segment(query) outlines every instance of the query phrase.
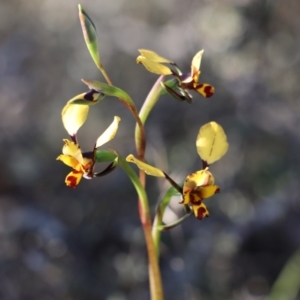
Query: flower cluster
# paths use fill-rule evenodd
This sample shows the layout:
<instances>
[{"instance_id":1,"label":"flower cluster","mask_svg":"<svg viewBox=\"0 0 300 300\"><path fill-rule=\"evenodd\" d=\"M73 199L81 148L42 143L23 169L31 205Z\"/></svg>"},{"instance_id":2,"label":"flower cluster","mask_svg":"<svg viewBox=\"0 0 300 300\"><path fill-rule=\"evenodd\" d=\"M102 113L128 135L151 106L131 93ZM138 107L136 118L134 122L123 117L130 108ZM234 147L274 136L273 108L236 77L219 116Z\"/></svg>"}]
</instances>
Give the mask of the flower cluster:
<instances>
[{"instance_id":1,"label":"flower cluster","mask_svg":"<svg viewBox=\"0 0 300 300\"><path fill-rule=\"evenodd\" d=\"M90 179L105 175L115 169L120 158L119 154L115 151L98 149L114 138L117 132L120 118L116 116L111 124L96 141L92 150L88 152L82 152L78 142L77 133L86 120L89 112L90 106L98 103L107 96L117 97L130 111L136 119L138 127L135 138L139 159L135 158L132 154L128 155L126 160L136 165L147 174L158 177L164 177L173 185L182 196L181 204L187 209L194 214L196 218L201 219L209 215L208 209L202 201L211 197L221 190L215 183L214 177L209 170L209 165L220 159L226 152L228 148L227 138L221 126L215 122L210 122L200 128L196 141L196 147L202 161L202 169L188 175L182 185L178 184L165 172L144 162L145 146L145 139L143 123L148 116L143 115L143 108L139 115L133 101L127 93L120 89L113 86L107 74L102 65L99 54L96 30L93 22L79 4L79 15L84 37L89 51L97 67L105 78L108 84L96 81L82 80L89 87L89 91L76 96L67 102L62 111L62 122L71 140L65 139L62 154L56 158L73 169L65 178L66 185L73 188L77 186L82 178ZM184 73L180 70L176 63L150 50L144 49L139 49L140 55L136 58L137 63L142 64L148 71L159 75L172 76L172 79L160 82L161 86L159 92L152 94L158 97L166 93L171 94L174 98L191 103L192 99L191 91L195 91L206 98L211 97L214 93L214 87L209 84L199 82L200 74L200 67L203 54L203 50L196 53L192 60L190 72ZM105 162L110 164L101 172L95 172L95 164Z\"/></svg>"},{"instance_id":2,"label":"flower cluster","mask_svg":"<svg viewBox=\"0 0 300 300\"><path fill-rule=\"evenodd\" d=\"M76 187L79 183L82 177L88 179L105 175L116 168L118 157L115 152L99 150L98 148L113 139L118 129L120 118L116 116L112 123L96 141L92 151L82 153L77 138L77 133L79 129L85 122L87 118L90 106L95 104L102 100L106 95L102 90L108 91L109 89L102 83L83 80L91 88L88 92L78 95L70 100L65 106L62 111L62 118L63 124L72 139L70 140L65 139L62 154L56 158L61 161L73 169L67 176L65 180L68 187ZM131 155L127 156L127 161L135 164L147 174L159 177L164 177L182 194L182 200L180 203L193 212L196 218L201 219L209 215L208 209L202 201L211 197L220 191L220 188L214 184L214 177L209 170L209 165L218 160L226 153L228 146L226 136L221 126L215 122L211 122L201 127L196 141L196 145L198 153L202 159L203 169L190 174L186 178L181 186L176 183L165 173L161 170L151 166ZM214 91L213 87L207 84L200 84L198 81L200 73L200 64L203 50L198 52L193 58L190 73L182 74L174 62L164 58L152 51L148 50L139 50L141 54L136 60L142 64L151 72L164 75L174 75L176 80L173 87L168 80L162 84L166 91L177 98L190 102L191 98L188 90L194 90L206 97L210 97ZM110 162L107 168L98 173L93 170L97 162ZM120 89L111 87L115 92L111 95L120 94ZM127 94L123 91L123 96ZM166 66L168 63L171 67Z\"/></svg>"}]
</instances>

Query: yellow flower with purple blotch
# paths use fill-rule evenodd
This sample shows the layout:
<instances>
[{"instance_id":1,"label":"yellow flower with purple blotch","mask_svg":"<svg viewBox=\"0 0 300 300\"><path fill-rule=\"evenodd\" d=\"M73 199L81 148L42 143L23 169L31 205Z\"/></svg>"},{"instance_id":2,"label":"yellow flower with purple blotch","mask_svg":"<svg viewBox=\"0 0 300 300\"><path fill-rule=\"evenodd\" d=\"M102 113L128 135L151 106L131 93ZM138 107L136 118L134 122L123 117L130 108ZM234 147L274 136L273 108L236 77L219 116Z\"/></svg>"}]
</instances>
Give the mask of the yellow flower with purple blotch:
<instances>
[{"instance_id":1,"label":"yellow flower with purple blotch","mask_svg":"<svg viewBox=\"0 0 300 300\"><path fill-rule=\"evenodd\" d=\"M208 166L221 158L227 152L228 148L227 138L223 129L220 125L215 122L210 122L200 128L196 141L197 152L202 160L203 165L203 169L190 174L185 179L183 185L179 185L164 172L161 170L137 159L131 154L127 156L126 160L137 165L139 169L143 170L146 174L157 177L164 177L182 194L182 200L180 204L187 206L191 208L196 218L200 219L200 220L209 215L208 209L202 201L211 197L220 191L219 185L215 185L215 178L209 170Z\"/></svg>"},{"instance_id":2,"label":"yellow flower with purple blotch","mask_svg":"<svg viewBox=\"0 0 300 300\"><path fill-rule=\"evenodd\" d=\"M96 162L103 161L113 161L116 155L111 152L107 151L98 152L98 148L114 138L117 132L120 119L119 117L115 116L113 121L111 124L97 140L92 151L83 153L82 152L78 143L77 142L64 139L64 145L62 149L62 154L56 158L61 161L65 164L73 169L66 177L65 182L67 186L75 188L79 183L82 178L90 179L96 177L102 176L108 173L114 169L116 165L114 162L111 163L105 170L100 173L95 173L94 168ZM103 159L97 157L102 155L107 157Z\"/></svg>"},{"instance_id":3,"label":"yellow flower with purple blotch","mask_svg":"<svg viewBox=\"0 0 300 300\"><path fill-rule=\"evenodd\" d=\"M199 93L203 96L207 98L211 97L214 93L214 87L209 84L199 82L200 72L201 74L200 67L201 61L204 50L199 51L193 58L191 64L191 71L187 73L183 73L174 62L163 57L162 57L153 51L145 49L138 49L141 55L137 57L136 61L140 64L144 65L145 68L152 73L163 75L173 75L175 78L175 80L170 80L162 83L165 90L177 99L181 100L185 100L191 103L192 96L188 91L193 90Z\"/></svg>"}]
</instances>

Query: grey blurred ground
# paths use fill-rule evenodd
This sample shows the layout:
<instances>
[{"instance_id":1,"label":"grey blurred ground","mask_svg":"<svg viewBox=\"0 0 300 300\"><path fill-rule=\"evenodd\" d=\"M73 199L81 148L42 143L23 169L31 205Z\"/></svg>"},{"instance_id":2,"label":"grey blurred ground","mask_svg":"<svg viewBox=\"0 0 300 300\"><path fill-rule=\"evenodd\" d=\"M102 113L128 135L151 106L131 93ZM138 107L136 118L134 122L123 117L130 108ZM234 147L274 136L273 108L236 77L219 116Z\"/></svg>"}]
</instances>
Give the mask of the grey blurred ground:
<instances>
[{"instance_id":1,"label":"grey blurred ground","mask_svg":"<svg viewBox=\"0 0 300 300\"><path fill-rule=\"evenodd\" d=\"M192 105L181 103L167 96L161 99L151 114L146 127L148 140L147 159L163 168L180 182L192 171L200 170L200 161L195 150L195 140L199 127L207 121L215 120L225 128L231 147L224 158L210 168L223 192L206 202L212 216L201 222L191 217L182 226L163 234L161 264L166 300L263 300L287 260L300 246L299 162L300 142L299 98L300 62L300 2L296 0L266 1L236 0L221 1L173 0L113 0L85 1L80 2L92 18L98 29L102 60L115 85L125 89L132 97L139 108L157 77L135 63L138 48L149 48L175 61L183 69L188 71L194 54L204 47L201 81L213 84L217 91L209 101L196 94ZM86 49L77 16L77 1L0 0L0 148L2 160L0 187L0 300L102 299L111 300L149 300L145 248L138 216L136 195L127 178L120 169L101 179L89 181L83 180L75 190L67 188L63 181L70 169L54 159L61 153L62 139L68 137L61 124L60 113L65 101L86 90L80 78L104 80L95 67ZM107 99L92 109L89 119L78 135L84 150L91 150L96 138L117 114L123 119L116 139L109 144L124 155L134 151L133 131L134 122L131 116L116 99ZM169 186L162 180L147 178L152 209ZM180 212L177 198L165 217L168 222L174 220L174 212Z\"/></svg>"}]
</instances>

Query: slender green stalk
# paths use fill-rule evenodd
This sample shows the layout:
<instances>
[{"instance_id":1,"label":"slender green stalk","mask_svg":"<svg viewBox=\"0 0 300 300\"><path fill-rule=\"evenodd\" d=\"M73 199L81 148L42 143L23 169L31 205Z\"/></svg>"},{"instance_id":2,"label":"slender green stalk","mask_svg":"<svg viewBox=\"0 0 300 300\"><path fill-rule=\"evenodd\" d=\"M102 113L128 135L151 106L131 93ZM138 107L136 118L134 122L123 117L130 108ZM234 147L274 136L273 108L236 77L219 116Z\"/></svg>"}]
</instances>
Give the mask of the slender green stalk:
<instances>
[{"instance_id":1,"label":"slender green stalk","mask_svg":"<svg viewBox=\"0 0 300 300\"><path fill-rule=\"evenodd\" d=\"M155 83L148 95L139 113L139 117L143 125L144 125L149 115L154 106L157 102L160 96L163 89L163 88L160 83L161 83L164 78L164 76L160 76ZM141 143L142 139L142 133L141 128L137 123L135 130L135 141L137 149L141 149L142 147Z\"/></svg>"},{"instance_id":2,"label":"slender green stalk","mask_svg":"<svg viewBox=\"0 0 300 300\"><path fill-rule=\"evenodd\" d=\"M137 191L139 199L139 213L145 237L149 262L149 275L151 295L151 300L163 300L164 297L159 265L154 242L152 236L152 225L149 205L146 193L144 189L146 177L144 172L140 170L139 175L139 180L137 176L122 158L118 161L122 168L126 171L133 183ZM144 161L146 142L144 124L150 112L158 100L162 89L160 83L163 79L162 75L156 82L147 97L144 104L141 109L139 115L136 110L129 107L124 99L118 99L128 107L134 116L137 123L135 133L135 141L137 154L140 160ZM101 64L101 66L98 67L109 85L113 85L111 81Z\"/></svg>"},{"instance_id":3,"label":"slender green stalk","mask_svg":"<svg viewBox=\"0 0 300 300\"><path fill-rule=\"evenodd\" d=\"M160 203L157 209L157 210L153 224L152 233L152 235L154 242L156 250L157 256L159 256L160 246L160 244L161 230L158 230L159 226L163 224L163 218L164 212L170 201L172 197L172 196L177 195L179 194L177 190L172 186L171 186Z\"/></svg>"},{"instance_id":4,"label":"slender green stalk","mask_svg":"<svg viewBox=\"0 0 300 300\"><path fill-rule=\"evenodd\" d=\"M137 191L139 199L139 209L140 219L143 227L147 248L149 263L149 275L151 295L151 300L164 300L160 269L158 263L158 258L152 234L152 227L151 218L148 200L146 193L144 189L145 183L145 173L140 170L139 179L136 174L127 163L120 157L119 164L126 172L132 181ZM163 76L160 76L149 93L141 109L139 115L136 110L132 110L122 99L119 100L128 107L134 116L137 122L135 133L135 140L136 148L139 159L144 160L146 144L144 125L150 112L158 100L163 89L160 83L163 79ZM112 83L107 74L101 66L100 70L108 83L110 86Z\"/></svg>"},{"instance_id":5,"label":"slender green stalk","mask_svg":"<svg viewBox=\"0 0 300 300\"><path fill-rule=\"evenodd\" d=\"M145 184L145 174L142 170L138 179L136 174L122 157L118 156L118 160L120 165L128 175L136 189L139 197L139 209L141 222L144 230L149 260L149 272L151 295L151 300L163 300L163 292L160 271L151 232L152 228L151 219L147 195L144 188ZM140 160L144 161L146 141L144 126L145 121L150 111L158 99L160 94L159 89L155 86L150 92L146 101L150 106L146 110L142 108L142 116L144 116L144 120L142 121L130 97L127 99L118 96L119 100L131 111L136 121L137 134L135 136L135 141L137 154ZM84 10L81 5L78 5L79 11L79 17L85 41L92 58L100 71L109 85L113 86L112 82L110 79L101 62L98 48L97 35L95 26L91 19ZM115 88L114 92L120 92L120 90ZM99 85L97 81L95 85Z\"/></svg>"},{"instance_id":6,"label":"slender green stalk","mask_svg":"<svg viewBox=\"0 0 300 300\"><path fill-rule=\"evenodd\" d=\"M149 262L149 273L151 296L151 300L164 300L163 291L160 270L158 263L158 259L154 243L151 232L152 228L151 223L150 211L146 192L137 175L128 163L118 154L118 163L130 178L137 192L139 198L139 202L140 216L144 232L146 243Z\"/></svg>"},{"instance_id":7,"label":"slender green stalk","mask_svg":"<svg viewBox=\"0 0 300 300\"><path fill-rule=\"evenodd\" d=\"M151 300L164 300L163 291L160 270L151 231L152 231L151 217L149 207L147 195L144 189L145 183L145 173L142 171L139 172L139 179L136 174L127 163L126 161L119 157L119 165L126 171L135 187L138 194L139 200L139 214L143 229L146 242L149 264L148 268L149 270L149 276L151 296ZM146 138L144 126L136 109L128 104L124 99L120 98L118 99L130 110L134 117L137 123L136 127L138 128L138 135L135 139L136 145L136 149L139 159L144 160L145 151L146 145ZM112 86L112 82L104 69L102 65L97 65L99 69L105 78L108 84ZM159 94L158 93L157 98L158 100Z\"/></svg>"},{"instance_id":8,"label":"slender green stalk","mask_svg":"<svg viewBox=\"0 0 300 300\"><path fill-rule=\"evenodd\" d=\"M140 207L140 217L144 231L146 241L148 250L149 264L149 273L151 294L153 298L150 299L155 299L157 290L161 291L157 299L163 299L163 289L161 280L160 271L158 264L158 258L154 242L152 235L152 229L151 218L148 201L147 199L145 205ZM141 124L137 122L135 130L135 142L138 155L140 160L144 161L146 145L146 140L143 141L143 136L145 136L145 132L143 132L145 123L149 114L154 106L157 102L161 94L162 89L161 83L164 77L165 76L160 76L149 93L139 113L139 121L141 121ZM144 188L146 184L146 179L144 171L140 170L139 175L140 182ZM159 276L159 281L157 281L156 276ZM140 199L141 203L143 201Z\"/></svg>"},{"instance_id":9,"label":"slender green stalk","mask_svg":"<svg viewBox=\"0 0 300 300\"><path fill-rule=\"evenodd\" d=\"M119 99L130 111L134 117L136 121L137 125L135 126L138 128L139 136L135 138L136 145L136 149L139 159L144 160L145 151L146 145L146 138L144 126L143 127L144 122L141 120L137 110L133 107L129 105L128 104L124 99L120 98ZM104 77L109 86L113 86L113 84L109 76L101 63L97 63L97 67L100 71ZM141 179L141 181L145 183L145 177L144 175L140 175Z\"/></svg>"},{"instance_id":10,"label":"slender green stalk","mask_svg":"<svg viewBox=\"0 0 300 300\"><path fill-rule=\"evenodd\" d=\"M105 79L109 85L113 85L111 80L110 79L110 78L104 68L102 64L100 62L99 64L98 62L97 67L100 71Z\"/></svg>"}]
</instances>

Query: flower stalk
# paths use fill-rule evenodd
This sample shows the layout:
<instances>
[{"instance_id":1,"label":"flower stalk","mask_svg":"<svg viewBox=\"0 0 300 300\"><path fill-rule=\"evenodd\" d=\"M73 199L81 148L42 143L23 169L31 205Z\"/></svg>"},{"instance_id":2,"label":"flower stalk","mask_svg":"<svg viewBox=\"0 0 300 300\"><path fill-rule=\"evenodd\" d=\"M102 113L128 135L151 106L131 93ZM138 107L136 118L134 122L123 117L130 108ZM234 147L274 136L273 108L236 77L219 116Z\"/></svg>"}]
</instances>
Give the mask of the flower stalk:
<instances>
[{"instance_id":1,"label":"flower stalk","mask_svg":"<svg viewBox=\"0 0 300 300\"><path fill-rule=\"evenodd\" d=\"M118 159L119 165L126 173L128 175L134 186L138 195L139 201L140 218L141 220L145 237L148 256L149 262L149 275L151 295L151 300L164 300L163 293L162 282L161 278L160 269L158 263L158 258L156 254L156 250L154 242L151 231L152 231L152 227L150 213L148 198L144 188L135 172L127 162L118 154Z\"/></svg>"}]
</instances>

